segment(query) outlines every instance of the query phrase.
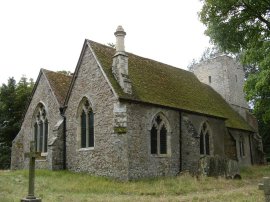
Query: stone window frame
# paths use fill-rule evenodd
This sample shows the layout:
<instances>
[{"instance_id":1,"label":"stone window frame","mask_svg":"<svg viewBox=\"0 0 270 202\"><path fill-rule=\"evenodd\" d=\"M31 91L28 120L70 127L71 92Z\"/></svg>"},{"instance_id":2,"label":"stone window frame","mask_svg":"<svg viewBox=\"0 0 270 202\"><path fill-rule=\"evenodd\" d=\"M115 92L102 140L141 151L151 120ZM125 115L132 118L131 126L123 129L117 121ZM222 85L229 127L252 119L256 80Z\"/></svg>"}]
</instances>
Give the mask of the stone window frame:
<instances>
[{"instance_id":1,"label":"stone window frame","mask_svg":"<svg viewBox=\"0 0 270 202\"><path fill-rule=\"evenodd\" d=\"M78 106L77 111L76 120L77 118L77 150L79 151L94 150L96 144L95 141L96 141L95 134L95 121L94 121L93 122L93 137L94 141L93 142L93 146L89 146L89 120L88 113L91 111L93 114L94 119L95 120L95 111L92 103L88 97L84 96L81 100ZM82 147L82 141L81 143L82 138L81 131L81 116L84 111L86 115L86 147Z\"/></svg>"},{"instance_id":2,"label":"stone window frame","mask_svg":"<svg viewBox=\"0 0 270 202\"><path fill-rule=\"evenodd\" d=\"M161 112L159 112L153 117L149 128L149 154L153 157L170 157L171 155L171 133L172 133L170 125L168 120L166 116ZM160 151L160 132L164 124L165 127L167 132L166 135L166 144L167 150L166 154L161 154ZM153 127L154 126L155 126L157 130L157 152L156 154L152 154L151 151L151 131ZM156 122L158 116L159 117L161 121L158 125L157 121Z\"/></svg>"},{"instance_id":3,"label":"stone window frame","mask_svg":"<svg viewBox=\"0 0 270 202\"><path fill-rule=\"evenodd\" d=\"M203 121L200 126L200 129L198 134L199 136L199 145L200 149L199 147L200 156L212 156L213 154L214 147L213 144L213 135L210 125L208 121ZM209 150L209 154L206 154L206 145L205 143L206 137L207 133L209 137L208 139L209 143L208 144ZM203 135L204 147L204 151L202 155L201 151L201 135Z\"/></svg>"},{"instance_id":4,"label":"stone window frame","mask_svg":"<svg viewBox=\"0 0 270 202\"><path fill-rule=\"evenodd\" d=\"M33 114L32 129L33 127L33 138L35 142L35 148L37 152L41 152L41 156L47 156L48 152L48 146L49 128L48 111L44 103L40 102L36 107ZM40 136L42 135L42 142ZM42 133L41 134L41 130L39 129L42 129Z\"/></svg>"}]
</instances>

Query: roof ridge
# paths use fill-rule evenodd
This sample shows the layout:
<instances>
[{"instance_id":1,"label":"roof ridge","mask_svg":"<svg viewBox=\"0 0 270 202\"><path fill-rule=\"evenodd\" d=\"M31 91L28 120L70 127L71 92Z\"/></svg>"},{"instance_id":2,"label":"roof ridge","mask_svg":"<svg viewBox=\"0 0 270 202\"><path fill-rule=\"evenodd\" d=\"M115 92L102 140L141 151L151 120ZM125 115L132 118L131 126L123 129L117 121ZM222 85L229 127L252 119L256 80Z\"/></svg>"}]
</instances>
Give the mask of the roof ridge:
<instances>
[{"instance_id":1,"label":"roof ridge","mask_svg":"<svg viewBox=\"0 0 270 202\"><path fill-rule=\"evenodd\" d=\"M64 73L50 70L43 68L41 68L41 71L49 72L57 74L60 74L64 76L71 77L73 76L71 75L67 75ZM65 71L67 70L62 70Z\"/></svg>"},{"instance_id":2,"label":"roof ridge","mask_svg":"<svg viewBox=\"0 0 270 202\"><path fill-rule=\"evenodd\" d=\"M134 53L129 52L125 51L126 54L128 55L132 55L136 57L138 57L142 59L150 61L161 64L161 65L165 65L170 68L174 68L178 70L187 72L188 73L193 73L189 71L181 68L179 67L173 66L169 64L162 62L158 61L154 59L149 58L134 54ZM91 43L95 43L97 44L113 50L115 50L115 48L113 48L107 45L99 43L100 42L96 42L92 40L86 39L87 41Z\"/></svg>"},{"instance_id":3,"label":"roof ridge","mask_svg":"<svg viewBox=\"0 0 270 202\"><path fill-rule=\"evenodd\" d=\"M209 87L209 85L204 85L192 72L179 68L160 62L139 56L132 53L127 53L129 56L129 77L132 83L133 92L131 95L124 93L118 82L116 80L112 72L112 59L116 51L111 47L89 40L88 40L104 71L108 77L113 87L121 99L131 100L145 103L149 103L161 106L180 109L181 110L191 111L210 116L222 117L227 118L226 125L228 127L252 131L250 126L241 118L236 113L222 97L214 89Z\"/></svg>"}]
</instances>

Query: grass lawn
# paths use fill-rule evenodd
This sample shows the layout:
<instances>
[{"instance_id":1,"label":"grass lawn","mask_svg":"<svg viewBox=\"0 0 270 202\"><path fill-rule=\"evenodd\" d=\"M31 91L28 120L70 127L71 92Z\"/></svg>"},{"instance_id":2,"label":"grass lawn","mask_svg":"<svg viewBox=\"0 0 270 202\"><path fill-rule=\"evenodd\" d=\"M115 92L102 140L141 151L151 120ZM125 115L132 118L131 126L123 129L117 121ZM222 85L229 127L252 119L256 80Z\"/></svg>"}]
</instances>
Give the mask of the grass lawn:
<instances>
[{"instance_id":1,"label":"grass lawn","mask_svg":"<svg viewBox=\"0 0 270 202\"><path fill-rule=\"evenodd\" d=\"M41 197L43 202L58 202L95 201L184 201L233 201L231 202L240 201L264 201L264 196L262 191L258 190L258 184L261 180L263 176L270 176L270 166L255 166L250 168L245 168L241 170L242 180L228 180L221 178L202 177L198 178L192 177L187 174L175 177L165 177L154 179L147 179L125 182L120 182L115 180L102 177L97 177L86 174L82 174L65 171L57 171L37 170L36 175L36 196ZM21 198L27 196L28 180L28 171L25 170L21 171L0 171L0 202L20 201Z\"/></svg>"}]
</instances>

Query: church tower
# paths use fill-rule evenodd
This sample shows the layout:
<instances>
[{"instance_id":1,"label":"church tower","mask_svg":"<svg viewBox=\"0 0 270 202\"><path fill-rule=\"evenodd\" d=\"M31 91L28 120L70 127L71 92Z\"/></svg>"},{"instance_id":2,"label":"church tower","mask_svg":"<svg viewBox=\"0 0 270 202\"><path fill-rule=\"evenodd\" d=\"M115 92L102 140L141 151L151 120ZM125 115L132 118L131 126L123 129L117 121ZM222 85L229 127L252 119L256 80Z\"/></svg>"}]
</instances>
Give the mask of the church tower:
<instances>
[{"instance_id":1,"label":"church tower","mask_svg":"<svg viewBox=\"0 0 270 202\"><path fill-rule=\"evenodd\" d=\"M246 114L249 109L247 102L245 99L243 90L244 80L244 74L243 67L232 58L226 55L220 55L205 61L204 61L194 66L194 73L200 81L210 86L220 94L243 118L247 119Z\"/></svg>"}]
</instances>

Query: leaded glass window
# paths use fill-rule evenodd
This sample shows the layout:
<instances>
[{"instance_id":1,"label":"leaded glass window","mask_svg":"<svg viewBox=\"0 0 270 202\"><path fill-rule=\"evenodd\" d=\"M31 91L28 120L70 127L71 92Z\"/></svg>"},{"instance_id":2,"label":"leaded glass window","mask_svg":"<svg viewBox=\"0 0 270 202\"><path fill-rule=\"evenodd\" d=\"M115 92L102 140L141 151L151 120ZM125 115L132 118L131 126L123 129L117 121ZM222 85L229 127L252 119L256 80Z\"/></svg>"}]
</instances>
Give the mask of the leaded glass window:
<instances>
[{"instance_id":1,"label":"leaded glass window","mask_svg":"<svg viewBox=\"0 0 270 202\"><path fill-rule=\"evenodd\" d=\"M151 154L167 154L168 152L168 145L167 147L168 141L168 134L165 122L161 116L159 115L154 119L153 124L150 133L150 144L151 150L150 148Z\"/></svg>"},{"instance_id":2,"label":"leaded glass window","mask_svg":"<svg viewBox=\"0 0 270 202\"><path fill-rule=\"evenodd\" d=\"M163 125L160 131L160 154L166 154L167 152L167 131L164 125Z\"/></svg>"},{"instance_id":3,"label":"leaded glass window","mask_svg":"<svg viewBox=\"0 0 270 202\"><path fill-rule=\"evenodd\" d=\"M89 147L93 147L94 145L94 115L92 110L90 110L88 114L89 130Z\"/></svg>"},{"instance_id":4,"label":"leaded glass window","mask_svg":"<svg viewBox=\"0 0 270 202\"><path fill-rule=\"evenodd\" d=\"M94 146L94 114L92 109L90 106L89 102L86 100L84 100L82 104L81 114L80 119L80 130L81 144L81 148L95 147Z\"/></svg>"},{"instance_id":5,"label":"leaded glass window","mask_svg":"<svg viewBox=\"0 0 270 202\"><path fill-rule=\"evenodd\" d=\"M157 130L155 126L152 126L151 133L151 154L157 154Z\"/></svg>"},{"instance_id":6,"label":"leaded glass window","mask_svg":"<svg viewBox=\"0 0 270 202\"><path fill-rule=\"evenodd\" d=\"M210 155L210 131L209 127L207 123L203 123L202 128L201 126L200 137L200 154L203 155Z\"/></svg>"},{"instance_id":7,"label":"leaded glass window","mask_svg":"<svg viewBox=\"0 0 270 202\"><path fill-rule=\"evenodd\" d=\"M37 146L38 132L38 125L35 121L34 128L34 135L35 147L36 152L37 150Z\"/></svg>"},{"instance_id":8,"label":"leaded glass window","mask_svg":"<svg viewBox=\"0 0 270 202\"><path fill-rule=\"evenodd\" d=\"M82 111L81 118L81 147L84 148L86 147L86 115L84 111Z\"/></svg>"},{"instance_id":9,"label":"leaded glass window","mask_svg":"<svg viewBox=\"0 0 270 202\"><path fill-rule=\"evenodd\" d=\"M44 105L40 104L39 104L35 111L34 116L34 133L35 147L36 151L44 153L48 152L47 151L48 143L48 123L47 114Z\"/></svg>"},{"instance_id":10,"label":"leaded glass window","mask_svg":"<svg viewBox=\"0 0 270 202\"><path fill-rule=\"evenodd\" d=\"M45 123L45 129L44 144L44 152L47 152L48 138L48 121L46 118Z\"/></svg>"}]
</instances>

